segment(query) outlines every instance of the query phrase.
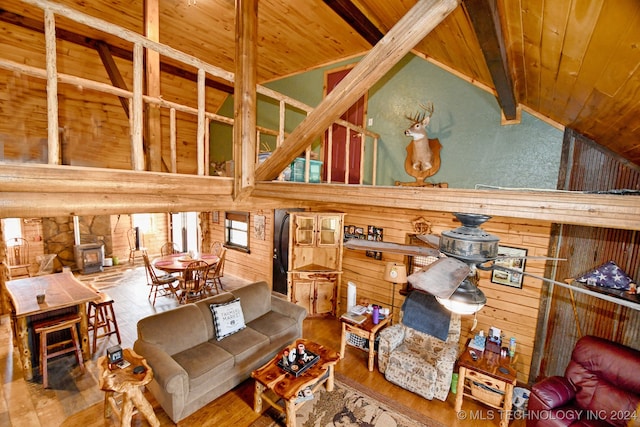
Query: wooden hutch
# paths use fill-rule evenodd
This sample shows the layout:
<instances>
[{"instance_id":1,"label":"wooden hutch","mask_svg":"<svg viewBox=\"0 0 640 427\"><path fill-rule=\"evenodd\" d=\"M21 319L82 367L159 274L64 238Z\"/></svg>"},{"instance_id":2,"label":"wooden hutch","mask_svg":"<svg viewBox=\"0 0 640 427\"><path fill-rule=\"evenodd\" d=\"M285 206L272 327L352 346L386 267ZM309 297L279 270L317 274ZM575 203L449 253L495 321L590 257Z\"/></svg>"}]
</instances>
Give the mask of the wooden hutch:
<instances>
[{"instance_id":1,"label":"wooden hutch","mask_svg":"<svg viewBox=\"0 0 640 427\"><path fill-rule=\"evenodd\" d=\"M290 218L289 249L288 294L291 301L306 308L310 316L336 314L342 270L343 232L344 214L335 212L292 212Z\"/></svg>"}]
</instances>

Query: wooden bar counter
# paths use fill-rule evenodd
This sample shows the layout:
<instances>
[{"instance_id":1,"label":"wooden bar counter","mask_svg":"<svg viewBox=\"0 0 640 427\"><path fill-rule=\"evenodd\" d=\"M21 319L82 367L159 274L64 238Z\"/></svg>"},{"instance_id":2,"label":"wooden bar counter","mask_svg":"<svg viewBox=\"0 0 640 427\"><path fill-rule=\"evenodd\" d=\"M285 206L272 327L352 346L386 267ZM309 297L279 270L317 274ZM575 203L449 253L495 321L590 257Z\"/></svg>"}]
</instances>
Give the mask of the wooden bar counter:
<instances>
[{"instance_id":1,"label":"wooden bar counter","mask_svg":"<svg viewBox=\"0 0 640 427\"><path fill-rule=\"evenodd\" d=\"M7 295L12 306L12 327L16 339L25 379L30 381L33 377L32 352L29 343L29 330L31 317L44 314L55 314L54 312L65 308L76 307L81 318L80 329L80 336L83 356L86 361L91 359L88 336L87 303L101 298L96 292L75 278L71 272L65 272L14 280L6 282ZM45 295L45 301L39 304L35 296L44 291Z\"/></svg>"}]
</instances>

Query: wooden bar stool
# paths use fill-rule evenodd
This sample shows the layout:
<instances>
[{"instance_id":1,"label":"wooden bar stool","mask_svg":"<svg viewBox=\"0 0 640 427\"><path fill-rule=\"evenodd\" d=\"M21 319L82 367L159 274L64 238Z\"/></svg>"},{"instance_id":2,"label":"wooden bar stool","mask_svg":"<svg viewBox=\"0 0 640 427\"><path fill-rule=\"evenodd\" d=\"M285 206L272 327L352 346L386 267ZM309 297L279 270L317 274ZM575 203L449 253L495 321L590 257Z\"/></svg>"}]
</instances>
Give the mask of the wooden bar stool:
<instances>
[{"instance_id":1,"label":"wooden bar stool","mask_svg":"<svg viewBox=\"0 0 640 427\"><path fill-rule=\"evenodd\" d=\"M76 326L80 324L81 318L79 314L70 314L40 321L34 322L33 326L35 333L40 335L40 358L39 365L43 380L43 387L48 389L48 360L59 355L75 352L76 358L83 374L85 370L80 342ZM48 344L48 335L55 332L63 331L68 329L71 334L71 338L58 341ZM59 347L64 347L56 351L50 352L50 350ZM74 344L71 346L67 345Z\"/></svg>"},{"instance_id":2,"label":"wooden bar stool","mask_svg":"<svg viewBox=\"0 0 640 427\"><path fill-rule=\"evenodd\" d=\"M98 291L101 299L97 301L93 301L89 302L87 315L88 321L88 331L93 333L93 344L91 352L92 356L95 353L97 344L97 339L109 336L115 334L117 338L118 344L121 344L121 339L117 322L113 306L114 300L104 293Z\"/></svg>"}]
</instances>

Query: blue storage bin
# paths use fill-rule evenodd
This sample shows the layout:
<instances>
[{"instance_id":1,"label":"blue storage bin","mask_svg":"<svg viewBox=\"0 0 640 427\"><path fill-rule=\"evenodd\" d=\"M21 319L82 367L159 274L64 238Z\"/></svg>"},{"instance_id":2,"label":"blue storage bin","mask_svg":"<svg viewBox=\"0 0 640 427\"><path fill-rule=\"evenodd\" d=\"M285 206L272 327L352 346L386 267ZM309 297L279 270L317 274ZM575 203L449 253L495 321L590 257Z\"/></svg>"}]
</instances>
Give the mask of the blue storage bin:
<instances>
[{"instance_id":1,"label":"blue storage bin","mask_svg":"<svg viewBox=\"0 0 640 427\"><path fill-rule=\"evenodd\" d=\"M306 158L296 158L291 164L291 171L290 180L296 182L305 182L305 170ZM321 169L323 161L311 160L310 161L309 178L309 182L314 183L319 183L320 181Z\"/></svg>"}]
</instances>

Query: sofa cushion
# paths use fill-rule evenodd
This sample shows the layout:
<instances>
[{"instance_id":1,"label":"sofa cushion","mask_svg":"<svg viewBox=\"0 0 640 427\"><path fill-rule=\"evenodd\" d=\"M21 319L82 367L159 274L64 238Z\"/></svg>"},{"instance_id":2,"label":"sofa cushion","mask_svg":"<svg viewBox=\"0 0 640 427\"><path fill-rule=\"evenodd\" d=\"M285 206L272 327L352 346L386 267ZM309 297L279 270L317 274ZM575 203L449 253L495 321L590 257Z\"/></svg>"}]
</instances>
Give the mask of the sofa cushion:
<instances>
[{"instance_id":1,"label":"sofa cushion","mask_svg":"<svg viewBox=\"0 0 640 427\"><path fill-rule=\"evenodd\" d=\"M216 304L210 304L211 313L212 311L216 338L219 341L245 328L246 327L239 297L226 303Z\"/></svg>"},{"instance_id":2,"label":"sofa cushion","mask_svg":"<svg viewBox=\"0 0 640 427\"><path fill-rule=\"evenodd\" d=\"M271 311L249 323L248 326L264 335L268 337L271 343L277 345L286 345L298 337L298 324L295 319L273 311Z\"/></svg>"},{"instance_id":3,"label":"sofa cushion","mask_svg":"<svg viewBox=\"0 0 640 427\"><path fill-rule=\"evenodd\" d=\"M240 298L244 316L245 322L248 323L271 311L271 291L269 285L263 281L261 282L256 282L246 286L236 289L232 292L235 297Z\"/></svg>"},{"instance_id":4,"label":"sofa cushion","mask_svg":"<svg viewBox=\"0 0 640 427\"><path fill-rule=\"evenodd\" d=\"M268 337L250 328L246 328L220 341L216 341L215 344L234 356L236 364L241 364L246 360L257 354L263 355L262 354L270 344Z\"/></svg>"},{"instance_id":5,"label":"sofa cushion","mask_svg":"<svg viewBox=\"0 0 640 427\"><path fill-rule=\"evenodd\" d=\"M173 358L187 372L189 379L189 386L190 390L197 388L202 384L206 382L212 382L216 376L220 375L224 378L229 370L233 368L234 364L234 360L233 355L216 345L210 342L206 342L174 355Z\"/></svg>"},{"instance_id":6,"label":"sofa cushion","mask_svg":"<svg viewBox=\"0 0 640 427\"><path fill-rule=\"evenodd\" d=\"M176 354L208 341L207 331L203 326L204 320L200 311L195 305L187 304L168 311L157 313L142 319L137 324L138 339L157 345L168 354L172 356Z\"/></svg>"}]
</instances>

